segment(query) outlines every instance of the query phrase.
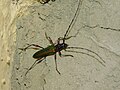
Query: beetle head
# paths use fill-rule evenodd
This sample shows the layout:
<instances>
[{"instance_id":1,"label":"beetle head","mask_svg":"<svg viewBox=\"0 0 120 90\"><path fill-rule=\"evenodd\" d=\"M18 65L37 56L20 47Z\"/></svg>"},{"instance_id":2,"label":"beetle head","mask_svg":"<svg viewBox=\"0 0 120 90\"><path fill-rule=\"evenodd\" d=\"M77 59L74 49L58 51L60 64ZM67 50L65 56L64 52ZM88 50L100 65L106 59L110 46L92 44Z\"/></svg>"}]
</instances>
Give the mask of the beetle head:
<instances>
[{"instance_id":1,"label":"beetle head","mask_svg":"<svg viewBox=\"0 0 120 90\"><path fill-rule=\"evenodd\" d=\"M62 43L61 46L64 50L65 49L68 47L68 44L64 43Z\"/></svg>"}]
</instances>

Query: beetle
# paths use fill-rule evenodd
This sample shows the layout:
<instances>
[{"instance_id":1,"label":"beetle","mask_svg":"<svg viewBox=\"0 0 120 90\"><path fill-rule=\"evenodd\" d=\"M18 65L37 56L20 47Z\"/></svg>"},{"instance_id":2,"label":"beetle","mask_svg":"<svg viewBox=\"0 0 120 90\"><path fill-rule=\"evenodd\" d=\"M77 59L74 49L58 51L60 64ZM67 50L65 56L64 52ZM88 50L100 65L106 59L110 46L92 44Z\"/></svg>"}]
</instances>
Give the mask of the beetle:
<instances>
[{"instance_id":1,"label":"beetle","mask_svg":"<svg viewBox=\"0 0 120 90\"><path fill-rule=\"evenodd\" d=\"M40 50L36 52L33 56L34 60L35 58L36 60L32 65L27 71L25 74L25 76L26 76L28 72L38 64L42 62L42 61L46 59L46 57L54 55L55 62L56 72L57 70L58 74L61 74L57 67L57 65L56 54L58 53L60 57L73 57L73 55L64 55L60 52L62 51L65 50L63 51L70 52L79 53L87 55L95 59L104 66L106 65L104 65L105 61L101 58L103 57L101 57L95 52L89 49L81 47L70 47L67 43L66 45L66 40L71 39L69 38L76 37L78 35L79 31L78 29L78 32L73 36L68 36L68 35L70 32L72 25L73 27L74 22L77 17L79 13L78 11L79 11L80 4L82 4L81 0L77 0L79 1L79 3L74 16L72 20L71 21L71 22L66 31L63 37L59 37L57 40L57 43L53 43L52 39L48 36L47 37L47 33L45 33L45 36L48 41L49 41L50 45L45 48L35 44L28 44L28 46L24 48L18 48L21 50L25 51L31 47L32 46L36 47L31 49L37 49L41 48ZM95 54L93 55L91 55L91 54L79 51L74 51L69 49L78 49L85 50L92 53L93 54ZM96 55L98 58L95 57L94 55ZM101 60L103 61L100 61Z\"/></svg>"}]
</instances>

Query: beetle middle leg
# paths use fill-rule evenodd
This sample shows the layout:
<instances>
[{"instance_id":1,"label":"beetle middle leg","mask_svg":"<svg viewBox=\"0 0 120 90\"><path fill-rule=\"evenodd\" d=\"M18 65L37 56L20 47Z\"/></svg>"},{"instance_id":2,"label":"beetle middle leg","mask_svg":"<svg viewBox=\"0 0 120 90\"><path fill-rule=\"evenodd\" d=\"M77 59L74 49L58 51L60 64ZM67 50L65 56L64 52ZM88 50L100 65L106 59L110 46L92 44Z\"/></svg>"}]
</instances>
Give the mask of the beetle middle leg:
<instances>
[{"instance_id":1,"label":"beetle middle leg","mask_svg":"<svg viewBox=\"0 0 120 90\"><path fill-rule=\"evenodd\" d=\"M67 56L71 57L75 57L72 55L63 55L60 51L58 52L60 57L69 57Z\"/></svg>"},{"instance_id":2,"label":"beetle middle leg","mask_svg":"<svg viewBox=\"0 0 120 90\"><path fill-rule=\"evenodd\" d=\"M56 58L57 60L56 55L55 53L54 57L55 61L55 65L56 71L59 73L57 74L61 74L58 69L57 66L57 62ZM47 33L45 32L46 39L48 40L51 45L55 45L54 44L51 38L47 36ZM58 43L59 43L59 42L58 41Z\"/></svg>"}]
</instances>

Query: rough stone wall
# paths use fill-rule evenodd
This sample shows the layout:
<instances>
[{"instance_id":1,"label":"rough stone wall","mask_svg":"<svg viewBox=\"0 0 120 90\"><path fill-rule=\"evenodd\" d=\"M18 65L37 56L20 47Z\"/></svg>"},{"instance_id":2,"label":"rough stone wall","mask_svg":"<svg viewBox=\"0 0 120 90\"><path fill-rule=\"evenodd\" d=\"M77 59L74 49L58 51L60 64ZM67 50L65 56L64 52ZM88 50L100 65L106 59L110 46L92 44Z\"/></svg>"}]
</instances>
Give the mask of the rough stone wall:
<instances>
[{"instance_id":1,"label":"rough stone wall","mask_svg":"<svg viewBox=\"0 0 120 90\"><path fill-rule=\"evenodd\" d=\"M75 22L74 26L73 26L69 35L74 35L79 29L79 33L76 37L65 41L71 46L75 46L85 48L83 49L72 49L82 53L66 52L61 52L64 54L71 54L75 56L73 58L69 57L62 57L62 58L57 55L58 68L61 73L61 76L56 72L55 67L54 56L47 57L45 60L35 67L25 76L27 70L34 62L36 60L31 57L36 51L31 49L23 52L17 48L22 48L27 46L27 43L32 44L32 43L37 44L41 46L46 47L50 45L48 41L45 37L45 32L52 38L55 43L58 37L63 37L73 17L78 4L78 0L57 0L54 2L50 1L46 4L42 5L39 0L16 0L12 1L6 0L2 0L4 1L0 1L0 40L1 44L0 51L0 76L1 84L0 90L120 90L120 81L119 83L120 75L120 32L120 19L119 21L120 13L120 0L84 0L80 6L79 14ZM100 63L105 61L104 66Z\"/></svg>"},{"instance_id":2,"label":"rough stone wall","mask_svg":"<svg viewBox=\"0 0 120 90\"><path fill-rule=\"evenodd\" d=\"M13 67L12 62L14 62L13 58L15 53L16 41L16 20L24 14L24 12L27 8L27 7L33 3L35 2L31 1L28 1L30 0L23 2L20 3L22 4L17 4L18 2L18 0L1 0L0 3L0 82L1 80L0 85L0 90L11 90L11 77L12 73L11 75L12 69Z\"/></svg>"}]
</instances>

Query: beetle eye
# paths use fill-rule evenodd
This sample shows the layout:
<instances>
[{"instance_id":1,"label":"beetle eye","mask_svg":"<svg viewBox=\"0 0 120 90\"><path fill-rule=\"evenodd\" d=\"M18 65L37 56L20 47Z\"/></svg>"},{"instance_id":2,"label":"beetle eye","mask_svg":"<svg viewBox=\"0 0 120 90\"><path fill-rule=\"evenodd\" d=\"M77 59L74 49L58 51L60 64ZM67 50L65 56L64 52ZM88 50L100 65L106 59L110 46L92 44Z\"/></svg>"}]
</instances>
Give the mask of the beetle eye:
<instances>
[{"instance_id":1,"label":"beetle eye","mask_svg":"<svg viewBox=\"0 0 120 90\"><path fill-rule=\"evenodd\" d=\"M61 45L64 47L65 47L65 44Z\"/></svg>"}]
</instances>

